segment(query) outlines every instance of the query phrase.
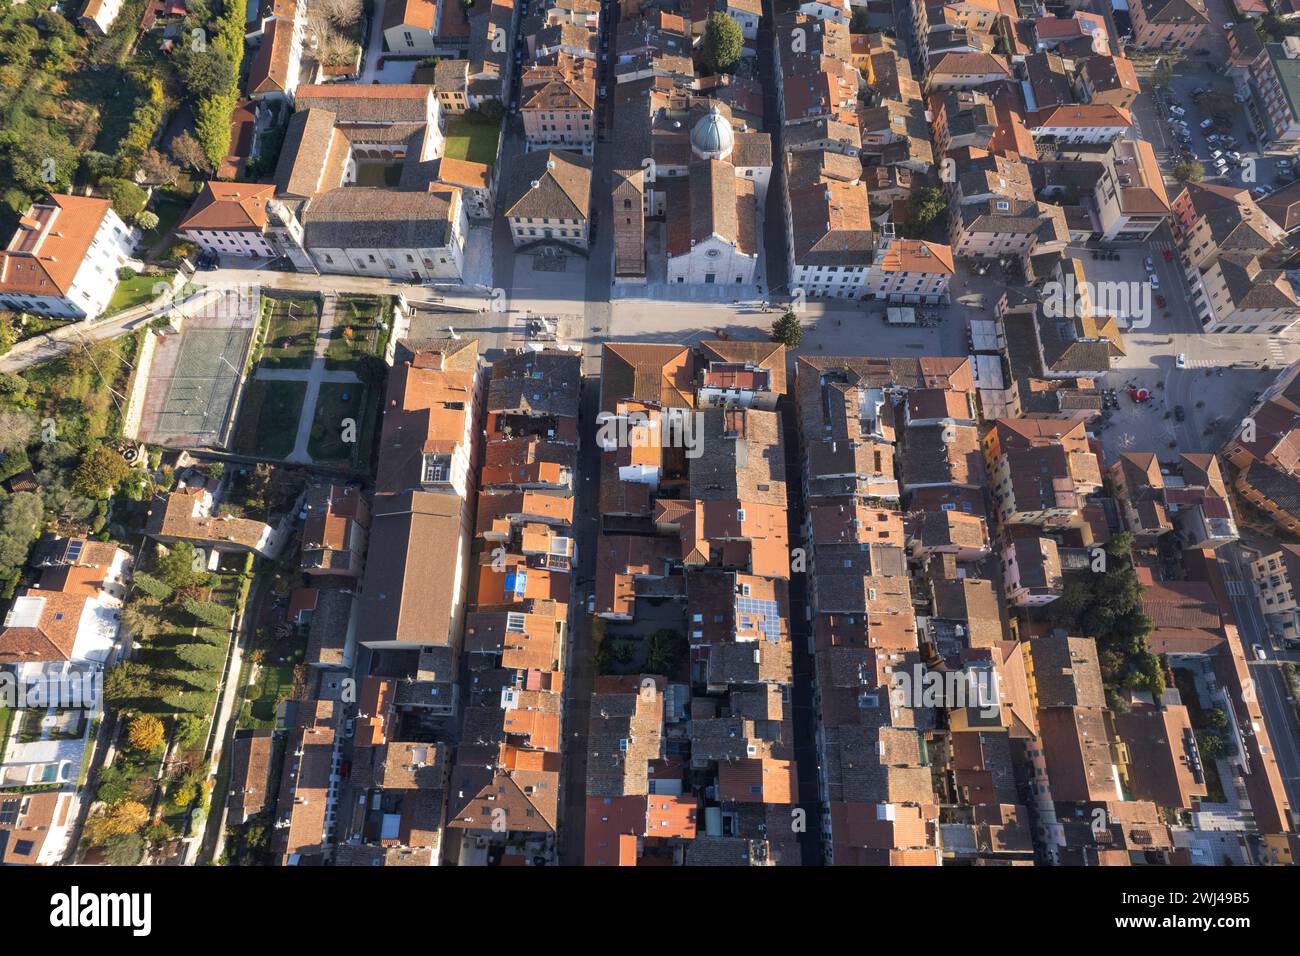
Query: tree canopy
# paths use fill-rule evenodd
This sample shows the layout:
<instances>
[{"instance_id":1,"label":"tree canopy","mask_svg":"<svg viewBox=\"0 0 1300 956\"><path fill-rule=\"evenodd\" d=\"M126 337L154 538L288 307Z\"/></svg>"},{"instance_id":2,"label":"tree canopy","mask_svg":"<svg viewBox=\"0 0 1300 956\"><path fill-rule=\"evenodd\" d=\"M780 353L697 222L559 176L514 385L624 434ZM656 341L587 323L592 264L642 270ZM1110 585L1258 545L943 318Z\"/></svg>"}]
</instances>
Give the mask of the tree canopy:
<instances>
[{"instance_id":1,"label":"tree canopy","mask_svg":"<svg viewBox=\"0 0 1300 956\"><path fill-rule=\"evenodd\" d=\"M793 310L787 310L771 326L771 340L782 344L791 349L797 348L802 341L803 333L803 328Z\"/></svg>"},{"instance_id":2,"label":"tree canopy","mask_svg":"<svg viewBox=\"0 0 1300 956\"><path fill-rule=\"evenodd\" d=\"M704 66L712 73L721 73L730 72L738 62L741 56L743 47L743 36L740 26L728 14L715 10L707 18L701 49Z\"/></svg>"}]
</instances>

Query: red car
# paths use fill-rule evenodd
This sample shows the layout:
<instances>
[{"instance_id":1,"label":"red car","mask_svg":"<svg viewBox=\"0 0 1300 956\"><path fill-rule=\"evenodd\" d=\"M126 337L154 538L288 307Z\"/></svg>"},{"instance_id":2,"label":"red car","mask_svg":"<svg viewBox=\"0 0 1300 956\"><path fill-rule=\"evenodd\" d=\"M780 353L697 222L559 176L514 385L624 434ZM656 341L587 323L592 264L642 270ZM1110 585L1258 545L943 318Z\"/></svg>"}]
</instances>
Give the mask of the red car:
<instances>
[{"instance_id":1,"label":"red car","mask_svg":"<svg viewBox=\"0 0 1300 956\"><path fill-rule=\"evenodd\" d=\"M1165 261L1169 262L1173 262L1173 253L1171 249L1166 249L1162 251Z\"/></svg>"},{"instance_id":2,"label":"red car","mask_svg":"<svg viewBox=\"0 0 1300 956\"><path fill-rule=\"evenodd\" d=\"M1165 298L1161 295L1156 295L1155 300L1156 306L1162 309L1166 307L1166 302Z\"/></svg>"}]
</instances>

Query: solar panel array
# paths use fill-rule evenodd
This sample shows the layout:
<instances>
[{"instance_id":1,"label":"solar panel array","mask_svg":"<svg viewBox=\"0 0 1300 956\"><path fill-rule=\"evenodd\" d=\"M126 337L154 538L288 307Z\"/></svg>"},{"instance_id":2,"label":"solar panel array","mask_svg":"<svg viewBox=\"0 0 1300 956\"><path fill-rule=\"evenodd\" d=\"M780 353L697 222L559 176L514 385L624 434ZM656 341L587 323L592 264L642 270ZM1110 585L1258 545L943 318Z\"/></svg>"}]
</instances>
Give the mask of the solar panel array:
<instances>
[{"instance_id":1,"label":"solar panel array","mask_svg":"<svg viewBox=\"0 0 1300 956\"><path fill-rule=\"evenodd\" d=\"M772 600L764 600L745 597L739 597L736 604L737 614L742 617L746 616L757 619L757 626L767 640L771 642L779 642L781 638L780 622L777 603Z\"/></svg>"}]
</instances>

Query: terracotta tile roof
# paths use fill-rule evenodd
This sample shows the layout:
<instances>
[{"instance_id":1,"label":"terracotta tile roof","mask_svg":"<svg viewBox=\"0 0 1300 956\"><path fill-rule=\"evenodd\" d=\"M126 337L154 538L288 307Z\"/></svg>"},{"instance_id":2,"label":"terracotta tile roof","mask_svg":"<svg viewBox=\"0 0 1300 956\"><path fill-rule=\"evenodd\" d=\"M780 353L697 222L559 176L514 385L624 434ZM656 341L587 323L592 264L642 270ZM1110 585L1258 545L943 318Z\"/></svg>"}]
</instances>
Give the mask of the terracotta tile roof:
<instances>
[{"instance_id":1,"label":"terracotta tile roof","mask_svg":"<svg viewBox=\"0 0 1300 956\"><path fill-rule=\"evenodd\" d=\"M5 620L5 626L0 632L0 664L42 661L71 661L80 623L89 598L83 594L36 590L28 588L14 601Z\"/></svg>"},{"instance_id":2,"label":"terracotta tile roof","mask_svg":"<svg viewBox=\"0 0 1300 956\"><path fill-rule=\"evenodd\" d=\"M793 761L764 758L719 762L718 767L719 797L722 801L744 803L791 804L797 801L797 783Z\"/></svg>"},{"instance_id":3,"label":"terracotta tile roof","mask_svg":"<svg viewBox=\"0 0 1300 956\"><path fill-rule=\"evenodd\" d=\"M250 65L246 88L250 94L288 91L291 81L289 70L295 36L294 24L287 20L273 19L267 24L259 47Z\"/></svg>"},{"instance_id":4,"label":"terracotta tile roof","mask_svg":"<svg viewBox=\"0 0 1300 956\"><path fill-rule=\"evenodd\" d=\"M53 194L48 201L33 204L19 220L18 226L5 251L0 254L0 293L35 295L67 295L111 204L109 200L59 194Z\"/></svg>"},{"instance_id":5,"label":"terracotta tile roof","mask_svg":"<svg viewBox=\"0 0 1300 956\"><path fill-rule=\"evenodd\" d=\"M990 74L1001 74L1005 76L1011 75L1003 58L982 52L947 52L932 55L929 72L930 77L983 75Z\"/></svg>"},{"instance_id":6,"label":"terracotta tile roof","mask_svg":"<svg viewBox=\"0 0 1300 956\"><path fill-rule=\"evenodd\" d=\"M920 240L895 239L889 246L880 262L880 266L885 272L949 275L955 274L955 267L951 247L943 244Z\"/></svg>"},{"instance_id":7,"label":"terracotta tile roof","mask_svg":"<svg viewBox=\"0 0 1300 956\"><path fill-rule=\"evenodd\" d=\"M202 515L200 496L183 491L158 494L154 497L147 525L147 534L195 542L230 543L252 549L258 546L270 530L266 523L253 519L233 517L227 514Z\"/></svg>"},{"instance_id":8,"label":"terracotta tile roof","mask_svg":"<svg viewBox=\"0 0 1300 956\"><path fill-rule=\"evenodd\" d=\"M360 620L365 622L367 640L408 642L412 645L445 646L460 639L449 626L458 597L453 577L445 573L449 561L459 552L461 531L461 500L454 495L419 492L410 492L375 497Z\"/></svg>"},{"instance_id":9,"label":"terracotta tile roof","mask_svg":"<svg viewBox=\"0 0 1300 956\"><path fill-rule=\"evenodd\" d=\"M68 812L72 804L71 795L64 791L29 793L0 793L0 808L7 812L0 825L0 865L36 865L47 840L53 831L68 824ZM12 811L12 818L7 817Z\"/></svg>"},{"instance_id":10,"label":"terracotta tile roof","mask_svg":"<svg viewBox=\"0 0 1300 956\"><path fill-rule=\"evenodd\" d=\"M833 265L865 266L869 263L872 246L871 222L866 188L863 184L854 185L831 180L796 192L790 196L795 263L804 266Z\"/></svg>"},{"instance_id":11,"label":"terracotta tile roof","mask_svg":"<svg viewBox=\"0 0 1300 956\"><path fill-rule=\"evenodd\" d=\"M604 343L602 364L601 409L613 412L618 401L628 399L665 407L689 408L694 406L693 357L689 347L679 345L640 343Z\"/></svg>"},{"instance_id":12,"label":"terracotta tile roof","mask_svg":"<svg viewBox=\"0 0 1300 956\"><path fill-rule=\"evenodd\" d=\"M276 186L209 181L177 228L198 230L231 231L251 230L261 233L267 223L266 204L275 196Z\"/></svg>"},{"instance_id":13,"label":"terracotta tile roof","mask_svg":"<svg viewBox=\"0 0 1300 956\"><path fill-rule=\"evenodd\" d=\"M386 6L383 27L384 31L399 26L405 26L423 30L433 31L437 18L439 4L438 0L394 0ZM460 5L457 3L443 3L444 9Z\"/></svg>"},{"instance_id":14,"label":"terracotta tile roof","mask_svg":"<svg viewBox=\"0 0 1300 956\"><path fill-rule=\"evenodd\" d=\"M394 492L420 486L423 481L425 456L429 454L452 455L465 441L477 378L477 339L468 338L463 340L448 340L418 348L414 363L399 362L390 373L380 443L382 465L376 485L377 492Z\"/></svg>"},{"instance_id":15,"label":"terracotta tile roof","mask_svg":"<svg viewBox=\"0 0 1300 956\"><path fill-rule=\"evenodd\" d=\"M444 157L440 161L437 174L438 181L452 185L475 189L485 189L490 185L492 166L484 164Z\"/></svg>"},{"instance_id":16,"label":"terracotta tile roof","mask_svg":"<svg viewBox=\"0 0 1300 956\"><path fill-rule=\"evenodd\" d=\"M586 220L589 210L592 170L591 160L578 154L559 150L540 150L525 154L516 161L505 206L505 215L510 218L568 219Z\"/></svg>"},{"instance_id":17,"label":"terracotta tile roof","mask_svg":"<svg viewBox=\"0 0 1300 956\"><path fill-rule=\"evenodd\" d=\"M236 732L232 741L229 804L231 816L239 824L263 811L268 805L270 777L269 773L273 746L272 730L242 730Z\"/></svg>"}]
</instances>

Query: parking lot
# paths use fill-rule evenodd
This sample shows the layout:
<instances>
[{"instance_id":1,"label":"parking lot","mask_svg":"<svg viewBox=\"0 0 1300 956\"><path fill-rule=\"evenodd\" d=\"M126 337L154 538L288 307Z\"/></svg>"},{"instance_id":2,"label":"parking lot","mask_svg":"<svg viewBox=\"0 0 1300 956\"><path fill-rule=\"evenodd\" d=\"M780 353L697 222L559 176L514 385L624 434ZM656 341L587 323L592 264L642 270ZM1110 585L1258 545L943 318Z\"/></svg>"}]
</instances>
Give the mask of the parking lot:
<instances>
[{"instance_id":1,"label":"parking lot","mask_svg":"<svg viewBox=\"0 0 1300 956\"><path fill-rule=\"evenodd\" d=\"M1246 187L1260 197L1291 182L1297 176L1291 158L1276 152L1264 153L1249 115L1251 104L1235 100L1233 82L1215 71L1212 58L1192 56L1179 62L1167 89L1144 95L1136 113L1143 133L1155 145L1162 164L1168 171L1181 162L1194 160L1202 164L1205 182Z\"/></svg>"}]
</instances>

